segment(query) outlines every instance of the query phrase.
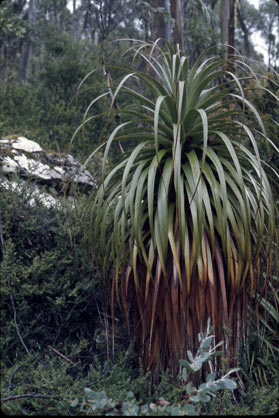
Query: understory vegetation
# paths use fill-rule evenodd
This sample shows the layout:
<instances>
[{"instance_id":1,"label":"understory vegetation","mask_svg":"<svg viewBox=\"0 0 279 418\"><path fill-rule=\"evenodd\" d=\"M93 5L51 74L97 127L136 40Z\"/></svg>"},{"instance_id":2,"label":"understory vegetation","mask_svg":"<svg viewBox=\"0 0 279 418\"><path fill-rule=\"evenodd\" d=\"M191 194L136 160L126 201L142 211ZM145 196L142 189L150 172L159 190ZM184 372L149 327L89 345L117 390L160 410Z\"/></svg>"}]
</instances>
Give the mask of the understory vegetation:
<instances>
[{"instance_id":1,"label":"understory vegetation","mask_svg":"<svg viewBox=\"0 0 279 418\"><path fill-rule=\"evenodd\" d=\"M200 415L273 415L278 409L278 381L279 377L278 352L268 345L268 337L278 347L278 315L275 304L264 319L267 331L259 341L256 317L250 316L250 338L240 357L239 371L230 375L237 388L233 390L225 388L216 392L208 403L190 401L183 379L183 369L173 382L168 371L160 373L160 383L152 389L149 373L145 373L136 353L134 338L128 338L123 319L118 311L115 329L115 350L113 354L111 343L111 321L104 290L100 285L100 274L94 265L94 257L89 258L84 250L84 219L66 206L64 210L48 209L38 202L31 208L28 202L33 189L30 184L27 189L17 193L0 189L1 199L1 222L4 251L1 246L1 362L1 409L5 414L13 415L167 415L185 413L185 407L191 404ZM225 368L215 379L222 377L229 371ZM275 299L269 298L271 305Z\"/></svg>"}]
</instances>

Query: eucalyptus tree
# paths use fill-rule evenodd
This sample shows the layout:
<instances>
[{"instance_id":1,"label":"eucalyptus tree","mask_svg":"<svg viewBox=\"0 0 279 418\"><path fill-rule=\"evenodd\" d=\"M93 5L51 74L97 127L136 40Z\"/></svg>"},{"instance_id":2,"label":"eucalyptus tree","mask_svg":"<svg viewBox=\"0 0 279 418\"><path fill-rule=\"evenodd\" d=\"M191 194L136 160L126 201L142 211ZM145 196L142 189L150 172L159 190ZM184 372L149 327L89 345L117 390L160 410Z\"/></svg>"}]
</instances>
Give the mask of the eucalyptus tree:
<instances>
[{"instance_id":1,"label":"eucalyptus tree","mask_svg":"<svg viewBox=\"0 0 279 418\"><path fill-rule=\"evenodd\" d=\"M151 370L154 382L158 379L160 368L168 368L173 376L177 373L180 359L198 347L198 333L205 329L208 316L212 319L215 329L216 341L223 341L224 360L231 364L236 360L240 341L246 334L248 301L259 289L264 290L268 283L276 234L275 223L275 208L272 189L262 163L255 137L266 137L265 130L260 114L247 98L244 86L253 73L240 56L234 60L240 75L227 72L227 82L223 85L217 84L224 64L222 59L214 57L205 58L206 50L190 69L188 59L181 50L175 51L167 41L165 50L158 44L139 41L129 50L135 52L134 59L141 57L147 64L147 73L123 67L124 77L115 90L113 101L122 93L133 97L137 104L116 110L126 117L126 121L117 126L91 155L88 161L100 150L104 149L103 172L96 195L90 204L92 244L107 284L112 290L112 307L116 298L122 307L129 329L135 333L138 351L146 370ZM133 139L137 145L119 156L108 174L105 173L106 162L113 143L117 141L124 143ZM88 116L93 104L104 98L106 93L94 99L86 111L89 121L98 115ZM136 78L146 87L145 93L136 91ZM113 270L112 282L108 273L111 261ZM109 112L110 118L114 112L113 102ZM239 107L240 102L245 108L245 112Z\"/></svg>"},{"instance_id":2,"label":"eucalyptus tree","mask_svg":"<svg viewBox=\"0 0 279 418\"><path fill-rule=\"evenodd\" d=\"M183 26L183 18L184 16L183 3L181 0L177 0L175 1L171 1L170 4L171 13L172 17L175 21L175 23L173 31L173 43L174 45L178 44L182 50L183 49L184 49Z\"/></svg>"},{"instance_id":3,"label":"eucalyptus tree","mask_svg":"<svg viewBox=\"0 0 279 418\"><path fill-rule=\"evenodd\" d=\"M26 14L29 30L29 35L28 37L23 44L22 48L22 52L21 67L19 73L19 80L21 81L25 81L28 77L30 64L30 60L32 55L32 48L33 50L32 40L30 34L30 28L34 22L36 18L36 4L34 0L30 0Z\"/></svg>"},{"instance_id":4,"label":"eucalyptus tree","mask_svg":"<svg viewBox=\"0 0 279 418\"><path fill-rule=\"evenodd\" d=\"M151 25L150 31L151 33L151 40L155 40L158 38L168 38L167 33L167 29L166 20L164 16L163 11L165 11L165 7L166 3L165 0L152 0L151 3L152 9L153 11L152 16L152 20L150 21ZM147 7L147 2L146 5Z\"/></svg>"},{"instance_id":5,"label":"eucalyptus tree","mask_svg":"<svg viewBox=\"0 0 279 418\"><path fill-rule=\"evenodd\" d=\"M261 20L260 11L256 9L254 5L250 3L246 0L239 0L237 3L237 22L235 36L236 45L237 49L242 51L242 54L246 57L252 58L256 58L257 53L255 52L251 38L252 35L255 30L259 29Z\"/></svg>"},{"instance_id":6,"label":"eucalyptus tree","mask_svg":"<svg viewBox=\"0 0 279 418\"><path fill-rule=\"evenodd\" d=\"M235 11L236 4L235 0L221 0L220 7L220 13L221 35L221 40L223 47L223 56L225 59L229 56L234 56L235 36L235 20L236 16Z\"/></svg>"},{"instance_id":7,"label":"eucalyptus tree","mask_svg":"<svg viewBox=\"0 0 279 418\"><path fill-rule=\"evenodd\" d=\"M214 45L216 55L220 42L220 21L219 12L216 7L216 2L210 1L198 1L188 0L184 5L184 23L183 27L184 41L184 48L190 60L190 64L191 66L194 62L205 49Z\"/></svg>"},{"instance_id":8,"label":"eucalyptus tree","mask_svg":"<svg viewBox=\"0 0 279 418\"><path fill-rule=\"evenodd\" d=\"M111 34L129 20L133 23L140 12L140 1L124 0L82 0L82 7L84 11L84 24L83 29L84 33L89 33L94 41L97 43L104 41Z\"/></svg>"},{"instance_id":9,"label":"eucalyptus tree","mask_svg":"<svg viewBox=\"0 0 279 418\"><path fill-rule=\"evenodd\" d=\"M26 23L23 19L25 1L11 2L6 0L2 2L0 9L0 77L2 84L6 85L8 81L14 74L13 68L17 68L18 61L17 54L23 41L23 40L27 38L27 31L28 29Z\"/></svg>"},{"instance_id":10,"label":"eucalyptus tree","mask_svg":"<svg viewBox=\"0 0 279 418\"><path fill-rule=\"evenodd\" d=\"M273 67L276 69L279 65L279 4L273 0L268 0L261 3L259 9L262 20L261 32L263 36L267 42L268 50L268 65Z\"/></svg>"}]
</instances>

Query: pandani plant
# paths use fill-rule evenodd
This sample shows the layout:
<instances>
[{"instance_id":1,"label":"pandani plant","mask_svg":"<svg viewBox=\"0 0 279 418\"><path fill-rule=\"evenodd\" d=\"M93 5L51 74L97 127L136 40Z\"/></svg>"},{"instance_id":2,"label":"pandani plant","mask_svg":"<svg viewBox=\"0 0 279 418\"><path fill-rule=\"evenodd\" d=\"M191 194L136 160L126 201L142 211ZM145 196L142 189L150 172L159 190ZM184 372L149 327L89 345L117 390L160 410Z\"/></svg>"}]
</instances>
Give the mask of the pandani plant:
<instances>
[{"instance_id":1,"label":"pandani plant","mask_svg":"<svg viewBox=\"0 0 279 418\"><path fill-rule=\"evenodd\" d=\"M271 185L258 149L258 141L265 141L267 148L274 146L271 139L267 137L260 113L246 97L248 81L252 78L258 80L257 75L241 56L236 54L232 67L221 58L208 56L209 51L205 51L190 69L187 56L179 49L175 51L167 41L163 46L158 40L154 43L135 41L128 51L134 53L133 70L124 65L120 66L124 75L114 91L108 115L112 119L116 114L125 117L125 122L119 122L87 159L86 164L103 148L103 171L98 188L90 204L92 245L105 273L112 259L113 277L109 283L113 306L117 298L126 318L129 329L133 329L139 354L145 369L151 371L154 382L158 381L160 369L169 369L173 377L177 374L180 359L185 358L187 350L194 352L199 345L198 333L205 330L210 317L215 328L216 342L223 341L224 362L231 367L236 361L240 340L246 336L247 312L251 295L268 287L274 247L276 243L275 206ZM133 104L122 108L115 105L121 93L133 97ZM88 116L97 101L105 97L109 92L97 97L89 104L83 125L98 115ZM113 166L107 174L105 168L110 150L114 153ZM146 63L146 72L135 69L137 57ZM120 144L122 151L116 158L116 147L112 144ZM278 96L271 92L272 100L279 101ZM134 147L124 146L134 140Z\"/></svg>"}]
</instances>

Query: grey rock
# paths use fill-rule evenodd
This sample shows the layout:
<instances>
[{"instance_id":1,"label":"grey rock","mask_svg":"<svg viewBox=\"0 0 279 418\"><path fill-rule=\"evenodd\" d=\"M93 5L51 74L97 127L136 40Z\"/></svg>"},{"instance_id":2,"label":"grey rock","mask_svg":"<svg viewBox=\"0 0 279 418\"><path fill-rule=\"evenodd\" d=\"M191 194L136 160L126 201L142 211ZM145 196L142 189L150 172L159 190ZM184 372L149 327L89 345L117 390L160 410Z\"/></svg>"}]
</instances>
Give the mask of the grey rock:
<instances>
[{"instance_id":1,"label":"grey rock","mask_svg":"<svg viewBox=\"0 0 279 418\"><path fill-rule=\"evenodd\" d=\"M36 142L21 136L9 136L0 139L0 174L1 182L7 188L8 181L12 174L17 174L23 180L29 179L35 183L38 193L40 185L56 189L59 194L71 194L72 187L77 186L79 191L86 193L96 187L96 182L91 174L70 154L61 154L50 151L43 150L41 146Z\"/></svg>"}]
</instances>

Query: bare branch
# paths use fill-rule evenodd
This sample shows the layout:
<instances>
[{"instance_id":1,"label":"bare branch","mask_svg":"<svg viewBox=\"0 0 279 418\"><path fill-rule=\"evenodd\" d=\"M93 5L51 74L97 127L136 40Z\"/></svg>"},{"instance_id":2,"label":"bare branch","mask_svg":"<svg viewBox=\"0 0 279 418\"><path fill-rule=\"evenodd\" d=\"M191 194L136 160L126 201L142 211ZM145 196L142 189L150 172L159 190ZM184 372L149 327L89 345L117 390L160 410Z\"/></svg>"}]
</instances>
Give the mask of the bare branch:
<instances>
[{"instance_id":1,"label":"bare branch","mask_svg":"<svg viewBox=\"0 0 279 418\"><path fill-rule=\"evenodd\" d=\"M1 399L1 402L5 402L7 401L19 399L24 398L45 398L47 399L52 398L59 399L59 397L55 396L42 395L38 394L31 394L33 393L29 394L15 395L4 398Z\"/></svg>"},{"instance_id":2,"label":"bare branch","mask_svg":"<svg viewBox=\"0 0 279 418\"><path fill-rule=\"evenodd\" d=\"M12 381L13 377L17 371L18 370L22 367L22 365L18 365L12 372L9 378L8 394L9 393L10 395L12 388Z\"/></svg>"},{"instance_id":3,"label":"bare branch","mask_svg":"<svg viewBox=\"0 0 279 418\"><path fill-rule=\"evenodd\" d=\"M59 356L68 362L74 365L76 364L71 360L61 353L56 349L53 347L49 345L48 347L53 351Z\"/></svg>"}]
</instances>

